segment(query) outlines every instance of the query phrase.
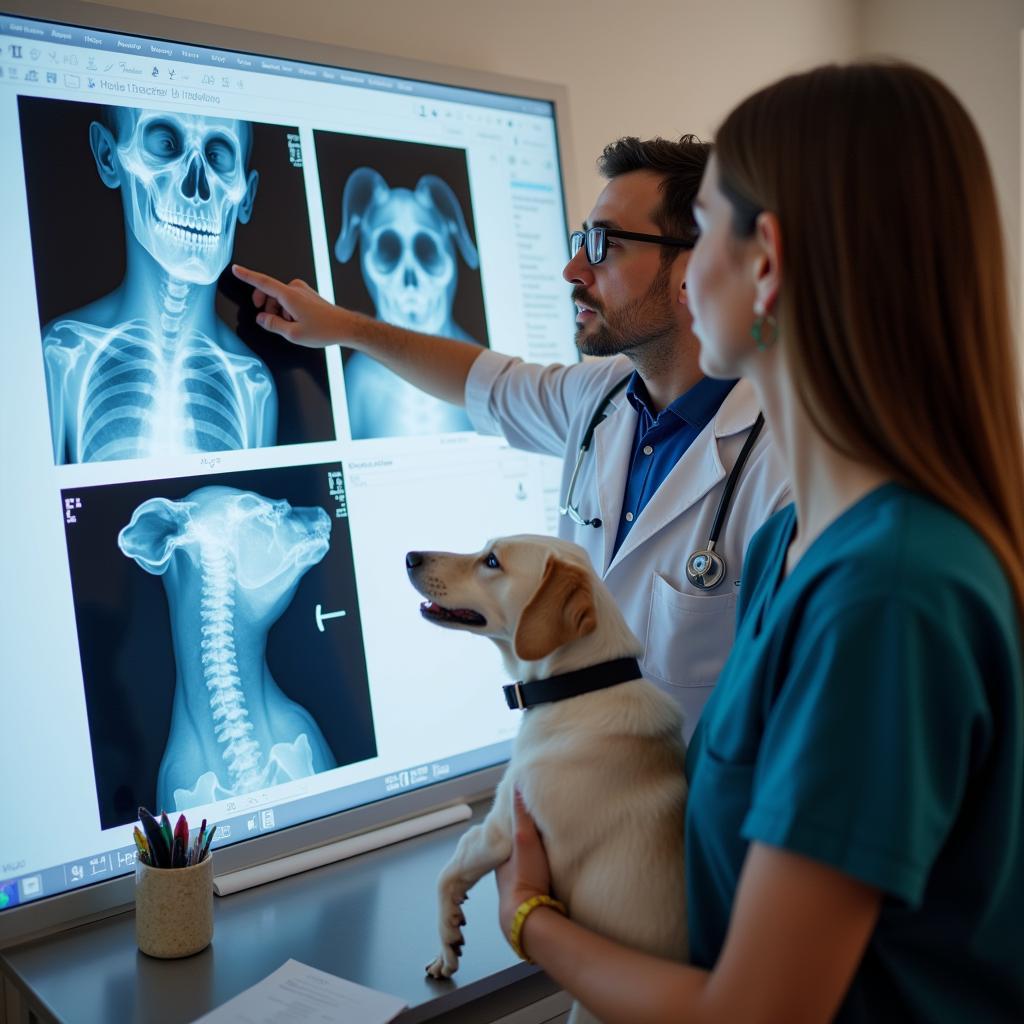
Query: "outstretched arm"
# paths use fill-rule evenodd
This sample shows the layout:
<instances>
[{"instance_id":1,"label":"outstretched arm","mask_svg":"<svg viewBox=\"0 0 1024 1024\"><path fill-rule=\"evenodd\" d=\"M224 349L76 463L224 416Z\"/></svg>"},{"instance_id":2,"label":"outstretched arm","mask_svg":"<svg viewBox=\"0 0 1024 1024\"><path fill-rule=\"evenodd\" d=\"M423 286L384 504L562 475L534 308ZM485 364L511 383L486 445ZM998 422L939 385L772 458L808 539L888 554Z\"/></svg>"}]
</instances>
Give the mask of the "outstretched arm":
<instances>
[{"instance_id":1,"label":"outstretched arm","mask_svg":"<svg viewBox=\"0 0 1024 1024\"><path fill-rule=\"evenodd\" d=\"M723 951L712 971L666 961L616 944L541 906L529 915L521 932L521 946L547 973L607 1024L657 1024L686 1020L688 1024L786 1022L790 1024L823 1024L833 1018L863 955L880 910L880 892L813 860L759 843L752 844L744 866ZM501 923L506 936L517 905L539 891L547 891L547 864L541 840L532 821L517 800L515 841L512 859L498 872Z\"/></svg>"},{"instance_id":2,"label":"outstretched arm","mask_svg":"<svg viewBox=\"0 0 1024 1024\"><path fill-rule=\"evenodd\" d=\"M459 406L464 406L465 384L470 368L483 349L474 343L427 335L401 328L327 302L305 282L298 279L286 284L272 277L235 265L232 269L236 277L254 287L253 302L262 311L256 319L261 327L297 344L315 348L341 344L369 355L414 386L438 398Z\"/></svg>"}]
</instances>

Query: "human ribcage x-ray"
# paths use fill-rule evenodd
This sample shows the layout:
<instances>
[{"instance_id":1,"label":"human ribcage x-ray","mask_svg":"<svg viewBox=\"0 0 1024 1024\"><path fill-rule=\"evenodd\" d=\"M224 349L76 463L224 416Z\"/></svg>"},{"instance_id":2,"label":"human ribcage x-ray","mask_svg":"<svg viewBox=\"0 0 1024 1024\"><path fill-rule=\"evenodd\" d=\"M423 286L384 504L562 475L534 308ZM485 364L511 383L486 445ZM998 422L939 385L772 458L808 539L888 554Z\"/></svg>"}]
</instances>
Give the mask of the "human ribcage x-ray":
<instances>
[{"instance_id":1,"label":"human ribcage x-ray","mask_svg":"<svg viewBox=\"0 0 1024 1024\"><path fill-rule=\"evenodd\" d=\"M308 711L282 694L264 658L268 630L290 604L301 576L328 553L332 520L322 508L292 508L287 501L272 501L256 493L216 485L198 489L179 501L153 497L139 505L117 538L121 551L147 572L162 576L168 603L176 665L176 681L171 724L157 779L158 806L177 810L213 802L307 776L335 767L336 761L318 725Z\"/></svg>"},{"instance_id":2,"label":"human ribcage x-ray","mask_svg":"<svg viewBox=\"0 0 1024 1024\"><path fill-rule=\"evenodd\" d=\"M166 330L155 331L146 319L137 318L107 329L79 320L62 319L52 324L46 337L47 370L54 382L54 437L67 437L70 461L88 462L241 449L258 446L265 438L263 416L272 385L259 359L227 353L202 332L191 331L181 338ZM74 407L67 406L73 395L79 399Z\"/></svg>"},{"instance_id":3,"label":"human ribcage x-ray","mask_svg":"<svg viewBox=\"0 0 1024 1024\"><path fill-rule=\"evenodd\" d=\"M436 175L423 175L414 189L390 188L382 175L371 167L360 167L350 175L344 187L342 223L334 248L336 258L343 264L352 258L358 243L364 283L372 299L378 319L415 331L475 341L453 320L452 309L459 273L456 248L467 266L475 270L480 262L458 200L449 185ZM365 355L356 352L346 361L345 372L351 429L354 438L424 434L471 429L465 411L423 394Z\"/></svg>"},{"instance_id":4,"label":"human ribcage x-ray","mask_svg":"<svg viewBox=\"0 0 1024 1024\"><path fill-rule=\"evenodd\" d=\"M231 259L236 226L251 216L259 175L247 167L253 127L247 122L212 116L110 107L105 121L93 121L87 141L103 184L120 192L126 247L126 273L113 291L52 321L45 329L43 343L56 462L89 462L261 447L276 443L277 402L274 382L267 368L215 314L216 281Z\"/></svg>"}]
</instances>

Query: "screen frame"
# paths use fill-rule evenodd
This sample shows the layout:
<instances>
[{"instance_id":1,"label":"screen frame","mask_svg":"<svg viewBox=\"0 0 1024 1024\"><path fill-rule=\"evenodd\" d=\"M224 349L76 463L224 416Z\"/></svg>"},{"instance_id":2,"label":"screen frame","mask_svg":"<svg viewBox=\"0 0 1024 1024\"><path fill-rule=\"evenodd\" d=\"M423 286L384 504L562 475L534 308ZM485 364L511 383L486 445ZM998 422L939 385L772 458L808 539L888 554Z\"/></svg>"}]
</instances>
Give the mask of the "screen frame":
<instances>
[{"instance_id":1,"label":"screen frame","mask_svg":"<svg viewBox=\"0 0 1024 1024\"><path fill-rule=\"evenodd\" d=\"M571 157L567 89L562 85L398 57L336 45L297 39L74 0L0 0L0 13L38 20L296 60L550 102L553 108L559 172L567 224L576 208L573 184L575 180ZM218 874L254 866L459 803L473 802L490 796L505 770L504 762L442 782L237 843L217 851ZM135 877L127 875L14 907L0 914L0 949L132 909Z\"/></svg>"}]
</instances>

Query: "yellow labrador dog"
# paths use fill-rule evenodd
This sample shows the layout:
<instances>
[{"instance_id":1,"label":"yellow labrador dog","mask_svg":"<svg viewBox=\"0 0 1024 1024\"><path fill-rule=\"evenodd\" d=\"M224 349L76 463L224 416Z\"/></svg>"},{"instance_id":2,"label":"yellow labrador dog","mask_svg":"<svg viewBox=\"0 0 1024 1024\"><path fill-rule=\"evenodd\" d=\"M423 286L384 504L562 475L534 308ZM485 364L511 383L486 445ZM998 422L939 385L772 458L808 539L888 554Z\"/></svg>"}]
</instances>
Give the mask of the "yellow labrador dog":
<instances>
[{"instance_id":1,"label":"yellow labrador dog","mask_svg":"<svg viewBox=\"0 0 1024 1024\"><path fill-rule=\"evenodd\" d=\"M405 559L412 584L426 599L420 611L429 622L486 636L499 646L508 674L519 682L504 688L510 707L525 709L509 764L486 820L465 833L439 879L441 953L426 969L436 979L454 974L463 943L461 906L474 883L510 857L513 826L512 788L518 788L542 835L550 862L554 895L565 902L572 918L598 932L636 948L679 961L686 956L683 852L685 788L680 713L672 700L640 676L635 659L641 648L602 582L596 576L582 547L540 535L496 539L477 554L410 552Z\"/></svg>"}]
</instances>

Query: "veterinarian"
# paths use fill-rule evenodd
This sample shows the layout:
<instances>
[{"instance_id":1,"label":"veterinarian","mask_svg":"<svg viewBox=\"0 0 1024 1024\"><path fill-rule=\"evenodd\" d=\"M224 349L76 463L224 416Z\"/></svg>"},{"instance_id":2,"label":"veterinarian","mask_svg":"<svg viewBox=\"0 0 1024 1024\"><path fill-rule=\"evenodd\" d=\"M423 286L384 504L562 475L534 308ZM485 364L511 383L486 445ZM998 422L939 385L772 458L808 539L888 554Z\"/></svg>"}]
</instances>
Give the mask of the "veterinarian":
<instances>
[{"instance_id":1,"label":"veterinarian","mask_svg":"<svg viewBox=\"0 0 1024 1024\"><path fill-rule=\"evenodd\" d=\"M902 65L830 66L783 80L745 100L722 126L696 205L701 237L687 270L689 298L708 376L751 380L792 478L795 501L758 532L747 555L735 645L688 752L687 892L691 967L621 949L534 900L549 893L541 838L520 807L514 856L500 873L502 922L530 957L605 1022L1024 1021L1024 676L1021 627L1024 614L1024 491L1020 380L1012 339L997 201L981 141L967 113L945 86L923 71Z\"/></svg>"},{"instance_id":2,"label":"veterinarian","mask_svg":"<svg viewBox=\"0 0 1024 1024\"><path fill-rule=\"evenodd\" d=\"M759 415L759 402L748 382L705 379L699 365L699 344L693 333L685 276L696 234L691 209L711 147L689 135L677 141L624 138L606 147L598 164L607 181L582 232L573 233L572 256L563 273L578 309L575 341L582 354L606 357L565 367L535 365L464 342L421 335L327 303L302 281L286 284L238 267L235 275L254 286L262 327L310 348L339 342L366 353L431 395L465 407L479 432L504 435L512 446L564 458L559 534L584 546L644 648L642 672L674 697L683 711L685 736L690 736L733 642L735 611L746 545L759 526L789 498L784 471L765 430L757 437L739 473L715 550L724 570L710 588L687 578L687 561L701 570L726 482ZM588 453L580 453L581 442L603 410L606 416L595 428Z\"/></svg>"}]
</instances>

